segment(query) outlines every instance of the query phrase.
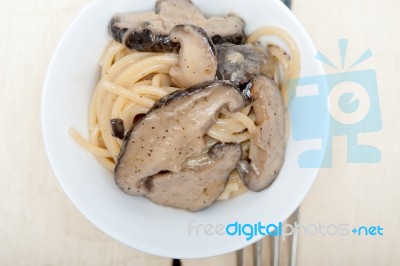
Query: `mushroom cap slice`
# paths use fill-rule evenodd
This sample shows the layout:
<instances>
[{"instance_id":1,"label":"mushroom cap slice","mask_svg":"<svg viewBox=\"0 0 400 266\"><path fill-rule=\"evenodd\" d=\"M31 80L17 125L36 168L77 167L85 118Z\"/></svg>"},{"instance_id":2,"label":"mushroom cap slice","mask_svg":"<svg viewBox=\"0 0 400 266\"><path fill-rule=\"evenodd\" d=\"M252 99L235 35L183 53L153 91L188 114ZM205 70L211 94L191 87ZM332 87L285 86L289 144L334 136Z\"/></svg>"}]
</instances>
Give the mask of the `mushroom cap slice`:
<instances>
[{"instance_id":1,"label":"mushroom cap slice","mask_svg":"<svg viewBox=\"0 0 400 266\"><path fill-rule=\"evenodd\" d=\"M115 181L119 188L130 195L145 195L152 189L152 176L167 171L174 173L178 173L182 170L182 166L186 159L202 152L207 147L204 137L209 128L214 124L220 111L225 110L235 113L244 107L245 102L239 90L234 86L226 82L218 81L213 81L185 90L177 91L166 96L157 101L151 110L140 120L134 126L126 135L117 162L114 172Z\"/></svg>"},{"instance_id":2,"label":"mushroom cap slice","mask_svg":"<svg viewBox=\"0 0 400 266\"><path fill-rule=\"evenodd\" d=\"M218 57L218 61L217 78L220 80L229 80L233 84L237 86L248 82L263 69L269 60L269 56L267 55L267 51L257 45L251 44L235 45L231 43L224 43L216 46Z\"/></svg>"},{"instance_id":3,"label":"mushroom cap slice","mask_svg":"<svg viewBox=\"0 0 400 266\"><path fill-rule=\"evenodd\" d=\"M164 16L172 18L177 17L188 19L201 20L205 18L201 11L194 5L192 1L188 0L157 0L155 7L155 13L160 14Z\"/></svg>"},{"instance_id":4,"label":"mushroom cap slice","mask_svg":"<svg viewBox=\"0 0 400 266\"><path fill-rule=\"evenodd\" d=\"M171 41L180 43L179 57L178 64L170 68L170 74L172 78L172 82L177 86L181 88L188 88L201 83L212 80L215 78L217 67L217 57L215 47L208 35L202 28L192 25L177 25L171 30L170 35Z\"/></svg>"},{"instance_id":5,"label":"mushroom cap slice","mask_svg":"<svg viewBox=\"0 0 400 266\"><path fill-rule=\"evenodd\" d=\"M226 143L216 143L207 151L189 158L184 164L181 172L177 173L164 173L153 176L152 181L152 187L150 192L144 196L158 204L193 211L199 211L209 206L216 201L224 189L228 178L230 174L235 168L241 156L242 152L240 144Z\"/></svg>"},{"instance_id":6,"label":"mushroom cap slice","mask_svg":"<svg viewBox=\"0 0 400 266\"><path fill-rule=\"evenodd\" d=\"M140 51L167 52L175 51L179 49L179 44L172 42L169 37L169 33L174 26L181 24L188 24L197 25L205 30L214 43L231 42L237 44L245 42L244 25L244 21L239 17L233 14L229 14L226 16L205 18L201 11L188 0L158 0L156 4L156 8L155 12L123 14L115 14L109 24L109 31L115 41L125 44L128 48Z\"/></svg>"},{"instance_id":7,"label":"mushroom cap slice","mask_svg":"<svg viewBox=\"0 0 400 266\"><path fill-rule=\"evenodd\" d=\"M256 131L251 135L249 156L250 162L243 160L238 162L237 170L243 182L247 188L253 191L261 191L270 185L278 175L284 161L285 147L285 107L283 98L279 89L273 80L262 75L258 75L252 80L251 96L254 100L252 105L255 116Z\"/></svg>"}]
</instances>

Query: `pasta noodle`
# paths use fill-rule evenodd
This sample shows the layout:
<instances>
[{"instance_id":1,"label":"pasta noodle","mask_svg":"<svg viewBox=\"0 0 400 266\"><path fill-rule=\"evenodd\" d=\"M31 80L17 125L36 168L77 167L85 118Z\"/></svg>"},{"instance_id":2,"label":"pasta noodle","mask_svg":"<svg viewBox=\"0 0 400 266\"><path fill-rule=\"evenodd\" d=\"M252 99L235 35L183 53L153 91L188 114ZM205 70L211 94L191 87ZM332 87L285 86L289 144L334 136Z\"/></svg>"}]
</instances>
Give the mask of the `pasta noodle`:
<instances>
[{"instance_id":1,"label":"pasta noodle","mask_svg":"<svg viewBox=\"0 0 400 266\"><path fill-rule=\"evenodd\" d=\"M89 140L84 139L76 130L71 129L70 134L80 145L89 151L108 169L112 172L119 153L122 141L112 136L110 120L116 118L122 119L125 128L130 128L135 118L146 114L157 100L172 92L181 89L174 86L168 73L171 66L176 65L178 58L176 54L170 53L155 53L131 51L121 44L111 40L100 61L101 69L101 77L95 88L91 102L89 114ZM298 76L300 68L300 56L294 42L287 33L276 27L263 27L249 35L247 42L252 43L267 35L277 36L287 44L290 50L290 56L276 45L268 45L267 49L272 59L274 72L272 77L279 86L287 104L286 87L287 80ZM206 139L209 146L219 141L241 143L243 151L243 156L247 157L250 151L249 140L256 128L250 104L237 113L222 112L213 126L208 130ZM247 190L235 170L231 174L225 189L219 199L228 199Z\"/></svg>"}]
</instances>

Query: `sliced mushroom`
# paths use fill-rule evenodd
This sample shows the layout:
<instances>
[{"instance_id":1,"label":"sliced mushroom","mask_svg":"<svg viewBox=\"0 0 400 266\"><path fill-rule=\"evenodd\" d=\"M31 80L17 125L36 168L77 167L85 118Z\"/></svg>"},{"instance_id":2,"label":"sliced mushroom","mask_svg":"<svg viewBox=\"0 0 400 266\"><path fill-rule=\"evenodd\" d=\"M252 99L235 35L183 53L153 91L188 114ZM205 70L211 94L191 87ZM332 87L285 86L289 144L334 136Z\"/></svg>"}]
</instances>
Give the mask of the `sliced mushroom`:
<instances>
[{"instance_id":1,"label":"sliced mushroom","mask_svg":"<svg viewBox=\"0 0 400 266\"><path fill-rule=\"evenodd\" d=\"M262 75L259 75L252 81L251 96L254 100L252 104L255 116L256 130L251 137L249 158L250 162L242 160L238 162L237 170L243 182L247 188L253 191L258 191L262 190L271 184L278 175L284 161L285 145L285 116L284 101L280 91L273 80Z\"/></svg>"},{"instance_id":2,"label":"sliced mushroom","mask_svg":"<svg viewBox=\"0 0 400 266\"><path fill-rule=\"evenodd\" d=\"M253 44L236 45L229 43L225 43L216 46L218 57L218 61L217 78L221 80L228 80L235 85L238 86L246 83L261 71L265 66L269 60L266 50Z\"/></svg>"},{"instance_id":3,"label":"sliced mushroom","mask_svg":"<svg viewBox=\"0 0 400 266\"><path fill-rule=\"evenodd\" d=\"M149 193L144 196L156 203L167 206L194 211L199 211L211 205L220 195L224 189L228 178L230 174L235 168L241 156L241 148L240 144L224 143L217 143L207 151L189 158L184 164L180 173L173 173L170 172L156 175L152 177L152 187Z\"/></svg>"},{"instance_id":4,"label":"sliced mushroom","mask_svg":"<svg viewBox=\"0 0 400 266\"><path fill-rule=\"evenodd\" d=\"M116 119L111 119L110 121L112 132L112 136L117 137L115 138L123 139L124 137L125 130L124 127L123 120L118 118L114 118Z\"/></svg>"},{"instance_id":5,"label":"sliced mushroom","mask_svg":"<svg viewBox=\"0 0 400 266\"><path fill-rule=\"evenodd\" d=\"M156 2L155 9L155 13L157 14L161 14L170 17L180 17L188 19L192 18L195 19L204 19L204 17L201 11L189 0L159 0Z\"/></svg>"},{"instance_id":6,"label":"sliced mushroom","mask_svg":"<svg viewBox=\"0 0 400 266\"><path fill-rule=\"evenodd\" d=\"M156 4L156 12L121 14L114 15L109 25L109 30L114 39L119 42L125 44L128 48L140 51L170 52L175 51L179 48L179 44L172 42L169 37L169 33L174 26L181 24L188 24L197 25L205 30L215 44L217 43L230 42L237 44L245 42L244 25L244 21L239 17L233 14L229 14L223 17L217 17L205 18L201 11L188 0L158 0Z\"/></svg>"},{"instance_id":7,"label":"sliced mushroom","mask_svg":"<svg viewBox=\"0 0 400 266\"><path fill-rule=\"evenodd\" d=\"M154 186L152 176L167 171L174 173L180 173L184 162L189 158L206 150L206 143L204 137L209 128L215 123L220 110L226 110L230 112L237 112L244 107L245 102L239 90L234 86L228 83L220 81L214 81L184 90L180 90L170 94L157 101L153 107L126 135L114 172L116 184L125 192L132 195L144 195L150 192Z\"/></svg>"},{"instance_id":8,"label":"sliced mushroom","mask_svg":"<svg viewBox=\"0 0 400 266\"><path fill-rule=\"evenodd\" d=\"M172 78L172 82L177 86L181 88L188 88L201 83L212 80L215 78L217 67L217 60L216 51L214 45L204 30L194 25L178 25L173 28L170 33L170 38L174 43L179 42L181 46L179 52L179 60L177 65L170 68L170 74Z\"/></svg>"}]
</instances>

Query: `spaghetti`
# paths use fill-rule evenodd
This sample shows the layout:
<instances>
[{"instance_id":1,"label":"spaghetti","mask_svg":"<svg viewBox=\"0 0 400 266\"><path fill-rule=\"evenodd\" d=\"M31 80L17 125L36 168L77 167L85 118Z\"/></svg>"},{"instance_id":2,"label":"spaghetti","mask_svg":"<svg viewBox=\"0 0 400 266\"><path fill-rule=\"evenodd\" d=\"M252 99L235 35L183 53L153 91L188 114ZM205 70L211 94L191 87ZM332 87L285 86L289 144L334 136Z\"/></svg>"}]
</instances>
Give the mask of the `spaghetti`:
<instances>
[{"instance_id":1,"label":"spaghetti","mask_svg":"<svg viewBox=\"0 0 400 266\"><path fill-rule=\"evenodd\" d=\"M135 52L121 44L111 40L100 61L101 69L101 77L95 88L91 101L89 115L89 140L84 139L75 129L70 129L70 133L74 140L90 152L109 170L113 171L122 144L121 140L112 136L110 120L117 118L122 119L125 128L131 128L132 122L147 113L156 101L170 93L181 89L173 85L169 73L170 68L178 63L178 54L167 53ZM287 103L286 88L287 80L298 76L300 68L300 55L292 38L284 31L275 27L263 27L249 35L247 42L252 43L267 35L277 36L287 44L290 50L290 56L277 45L268 45L267 50L271 57L272 65L266 73L261 73L273 78L278 85ZM247 158L250 151L250 139L256 128L251 104L236 113L222 112L219 116L216 123L208 130L206 139L209 146L219 142L232 142L241 144L243 152L243 157ZM227 199L240 194L247 190L243 184L236 170L231 173L224 191L218 199Z\"/></svg>"}]
</instances>

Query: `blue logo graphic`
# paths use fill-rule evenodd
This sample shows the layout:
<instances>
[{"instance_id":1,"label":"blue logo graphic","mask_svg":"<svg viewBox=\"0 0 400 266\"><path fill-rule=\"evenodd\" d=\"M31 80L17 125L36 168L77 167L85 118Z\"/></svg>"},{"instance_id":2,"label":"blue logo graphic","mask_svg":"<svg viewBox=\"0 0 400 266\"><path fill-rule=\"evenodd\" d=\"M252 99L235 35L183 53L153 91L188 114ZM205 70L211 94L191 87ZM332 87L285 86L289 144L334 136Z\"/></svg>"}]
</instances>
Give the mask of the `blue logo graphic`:
<instances>
[{"instance_id":1,"label":"blue logo graphic","mask_svg":"<svg viewBox=\"0 0 400 266\"><path fill-rule=\"evenodd\" d=\"M321 148L304 151L299 157L299 166L305 168L315 168L320 167L325 168L332 167L332 138L336 136L347 136L347 163L379 163L381 159L381 152L375 146L359 144L358 134L378 131L382 129L376 74L375 70L371 69L354 71L350 70L372 56L372 52L368 49L345 71L326 75L303 77L288 81L289 109L293 139L296 141L319 140ZM344 70L348 40L339 40L339 44L342 66ZM318 51L316 59L333 68L339 69L325 56ZM327 122L330 126L328 134L326 134ZM321 166L320 163L322 157L324 158ZM326 146L326 152L322 148Z\"/></svg>"}]
</instances>

